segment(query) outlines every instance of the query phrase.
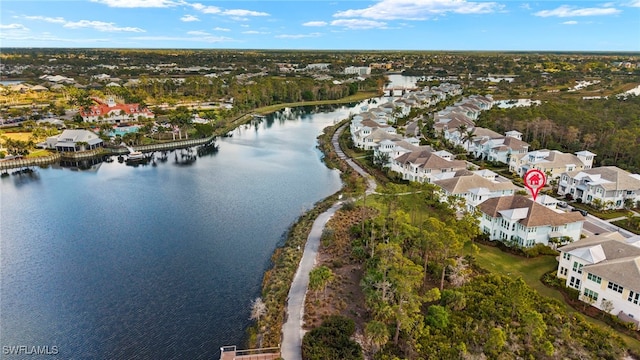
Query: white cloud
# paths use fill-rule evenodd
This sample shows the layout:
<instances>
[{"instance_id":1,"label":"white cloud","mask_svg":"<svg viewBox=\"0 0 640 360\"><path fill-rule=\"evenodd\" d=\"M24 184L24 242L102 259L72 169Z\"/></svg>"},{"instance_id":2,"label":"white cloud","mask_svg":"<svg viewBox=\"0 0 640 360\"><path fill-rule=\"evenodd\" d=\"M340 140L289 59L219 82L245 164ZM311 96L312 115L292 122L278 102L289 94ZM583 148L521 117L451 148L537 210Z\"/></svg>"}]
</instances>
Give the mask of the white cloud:
<instances>
[{"instance_id":1,"label":"white cloud","mask_svg":"<svg viewBox=\"0 0 640 360\"><path fill-rule=\"evenodd\" d=\"M66 23L65 19L61 17L57 17L53 18L51 17L37 16L22 16L21 18L27 19L30 20L39 20L51 23Z\"/></svg>"},{"instance_id":2,"label":"white cloud","mask_svg":"<svg viewBox=\"0 0 640 360\"><path fill-rule=\"evenodd\" d=\"M324 21L310 21L302 24L303 26L318 27L326 26L328 23Z\"/></svg>"},{"instance_id":3,"label":"white cloud","mask_svg":"<svg viewBox=\"0 0 640 360\"><path fill-rule=\"evenodd\" d=\"M564 5L552 10L544 10L534 13L535 16L545 17L549 17L553 16L558 17L566 17L587 16L591 16L612 15L620 13L621 11L615 8L611 7L589 8L578 8L566 5Z\"/></svg>"},{"instance_id":4,"label":"white cloud","mask_svg":"<svg viewBox=\"0 0 640 360\"><path fill-rule=\"evenodd\" d=\"M197 17L192 15L185 15L179 19L184 22L192 22L199 21L201 20Z\"/></svg>"},{"instance_id":5,"label":"white cloud","mask_svg":"<svg viewBox=\"0 0 640 360\"><path fill-rule=\"evenodd\" d=\"M524 3L519 7L526 10L531 10L531 7L529 3Z\"/></svg>"},{"instance_id":6,"label":"white cloud","mask_svg":"<svg viewBox=\"0 0 640 360\"><path fill-rule=\"evenodd\" d=\"M113 23L98 21L81 20L76 22L68 22L64 24L64 28L70 28L74 29L79 28L92 28L99 31L106 32L145 32L144 30L139 28L133 27L118 27Z\"/></svg>"},{"instance_id":7,"label":"white cloud","mask_svg":"<svg viewBox=\"0 0 640 360\"><path fill-rule=\"evenodd\" d=\"M227 28L216 27L212 29L215 31L222 31L226 32L231 31L231 30Z\"/></svg>"},{"instance_id":8,"label":"white cloud","mask_svg":"<svg viewBox=\"0 0 640 360\"><path fill-rule=\"evenodd\" d=\"M198 3L195 3L191 4L187 4L193 7L195 9L203 13L208 14L217 14L221 12L221 8L214 6L206 6L202 4Z\"/></svg>"},{"instance_id":9,"label":"white cloud","mask_svg":"<svg viewBox=\"0 0 640 360\"><path fill-rule=\"evenodd\" d=\"M25 25L14 23L10 24L0 24L0 29L5 30L30 30L24 26Z\"/></svg>"},{"instance_id":10,"label":"white cloud","mask_svg":"<svg viewBox=\"0 0 640 360\"><path fill-rule=\"evenodd\" d=\"M578 24L578 22L573 20L571 21L566 21L561 24L568 25L574 25Z\"/></svg>"},{"instance_id":11,"label":"white cloud","mask_svg":"<svg viewBox=\"0 0 640 360\"><path fill-rule=\"evenodd\" d=\"M162 8L171 7L179 5L184 2L178 2L171 0L90 0L93 2L104 4L110 7L123 8Z\"/></svg>"},{"instance_id":12,"label":"white cloud","mask_svg":"<svg viewBox=\"0 0 640 360\"><path fill-rule=\"evenodd\" d=\"M627 5L627 6L634 7L640 7L640 0L631 0Z\"/></svg>"},{"instance_id":13,"label":"white cloud","mask_svg":"<svg viewBox=\"0 0 640 360\"><path fill-rule=\"evenodd\" d=\"M472 2L464 0L381 0L373 5L363 9L356 9L341 11L334 14L334 17L359 17L380 20L423 20L433 18L438 15L446 13L469 14L476 14L489 13L500 10L504 7L494 2Z\"/></svg>"},{"instance_id":14,"label":"white cloud","mask_svg":"<svg viewBox=\"0 0 640 360\"><path fill-rule=\"evenodd\" d=\"M277 35L276 38L294 39L309 38L318 37L322 35L319 33L311 33L309 34L287 34Z\"/></svg>"},{"instance_id":15,"label":"white cloud","mask_svg":"<svg viewBox=\"0 0 640 360\"><path fill-rule=\"evenodd\" d=\"M242 32L244 34L269 34L268 32L264 32L253 30L250 30Z\"/></svg>"},{"instance_id":16,"label":"white cloud","mask_svg":"<svg viewBox=\"0 0 640 360\"><path fill-rule=\"evenodd\" d=\"M335 20L331 22L331 25L344 27L350 29L363 29L382 28L386 28L386 23L382 22L369 20L359 19L341 19L339 20Z\"/></svg>"},{"instance_id":17,"label":"white cloud","mask_svg":"<svg viewBox=\"0 0 640 360\"><path fill-rule=\"evenodd\" d=\"M187 33L188 35L199 36L209 36L212 35L204 31L188 31Z\"/></svg>"},{"instance_id":18,"label":"white cloud","mask_svg":"<svg viewBox=\"0 0 640 360\"><path fill-rule=\"evenodd\" d=\"M269 14L268 13L255 11L239 9L233 9L229 10L226 10L222 12L223 15L234 16L238 17L255 16L269 16Z\"/></svg>"}]
</instances>

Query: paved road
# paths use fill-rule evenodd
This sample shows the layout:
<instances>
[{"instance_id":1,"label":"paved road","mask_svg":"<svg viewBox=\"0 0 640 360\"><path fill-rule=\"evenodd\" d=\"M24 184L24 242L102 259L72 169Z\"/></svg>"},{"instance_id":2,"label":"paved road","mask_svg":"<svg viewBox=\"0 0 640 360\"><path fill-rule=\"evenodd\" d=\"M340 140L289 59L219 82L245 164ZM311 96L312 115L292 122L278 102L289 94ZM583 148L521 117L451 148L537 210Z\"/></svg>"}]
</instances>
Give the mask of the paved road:
<instances>
[{"instance_id":1,"label":"paved road","mask_svg":"<svg viewBox=\"0 0 640 360\"><path fill-rule=\"evenodd\" d=\"M303 255L291 285L287 301L286 320L282 329L283 338L281 346L281 355L284 360L301 360L301 344L304 333L303 327L304 315L304 304L309 281L309 274L315 265L320 239L326 223L342 205L342 202L338 202L325 212L319 215L313 224L304 249ZM370 194L374 192L377 185L374 179L359 166L346 156L340 148L338 140L339 136L344 130L348 123L337 130L332 139L332 143L339 157L347 162L355 170L367 179L368 183L367 193Z\"/></svg>"}]
</instances>

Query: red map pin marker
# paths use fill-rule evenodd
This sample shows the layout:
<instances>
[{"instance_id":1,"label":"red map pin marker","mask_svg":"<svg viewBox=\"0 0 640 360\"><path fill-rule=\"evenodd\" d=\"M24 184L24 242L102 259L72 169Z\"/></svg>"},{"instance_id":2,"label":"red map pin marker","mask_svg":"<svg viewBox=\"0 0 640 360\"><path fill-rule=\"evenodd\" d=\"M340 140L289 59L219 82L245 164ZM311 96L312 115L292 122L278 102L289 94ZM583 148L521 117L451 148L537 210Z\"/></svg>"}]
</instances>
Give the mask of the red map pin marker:
<instances>
[{"instance_id":1,"label":"red map pin marker","mask_svg":"<svg viewBox=\"0 0 640 360\"><path fill-rule=\"evenodd\" d=\"M546 178L545 174L541 171L537 169L531 169L526 172L524 177L524 181L525 187L531 192L534 202L537 196L540 189L545 186L546 182Z\"/></svg>"}]
</instances>

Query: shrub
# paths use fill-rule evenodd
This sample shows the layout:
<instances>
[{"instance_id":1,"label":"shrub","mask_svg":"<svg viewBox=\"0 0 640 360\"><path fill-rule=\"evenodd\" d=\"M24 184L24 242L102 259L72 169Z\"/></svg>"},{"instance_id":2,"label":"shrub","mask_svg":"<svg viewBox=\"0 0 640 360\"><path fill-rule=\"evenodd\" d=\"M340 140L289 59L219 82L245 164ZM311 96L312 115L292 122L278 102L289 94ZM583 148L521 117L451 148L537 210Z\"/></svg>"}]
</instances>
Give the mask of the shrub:
<instances>
[{"instance_id":1,"label":"shrub","mask_svg":"<svg viewBox=\"0 0 640 360\"><path fill-rule=\"evenodd\" d=\"M336 359L355 360L359 360L363 359L363 355L361 346L350 338L355 331L355 324L353 320L340 316L334 315L328 317L321 326L312 330L304 335L302 343L302 360L332 360Z\"/></svg>"}]
</instances>

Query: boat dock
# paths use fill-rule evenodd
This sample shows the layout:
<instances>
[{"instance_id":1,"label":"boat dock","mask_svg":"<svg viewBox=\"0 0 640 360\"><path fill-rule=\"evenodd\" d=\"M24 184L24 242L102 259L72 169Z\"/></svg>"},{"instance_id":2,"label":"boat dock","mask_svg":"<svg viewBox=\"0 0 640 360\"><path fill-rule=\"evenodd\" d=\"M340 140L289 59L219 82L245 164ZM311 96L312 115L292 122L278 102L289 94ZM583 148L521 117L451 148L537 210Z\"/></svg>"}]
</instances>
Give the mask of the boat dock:
<instances>
[{"instance_id":1,"label":"boat dock","mask_svg":"<svg viewBox=\"0 0 640 360\"><path fill-rule=\"evenodd\" d=\"M275 360L280 358L281 354L279 347L263 348L255 349L239 350L234 346L226 346L220 348L221 353L220 360Z\"/></svg>"}]
</instances>

